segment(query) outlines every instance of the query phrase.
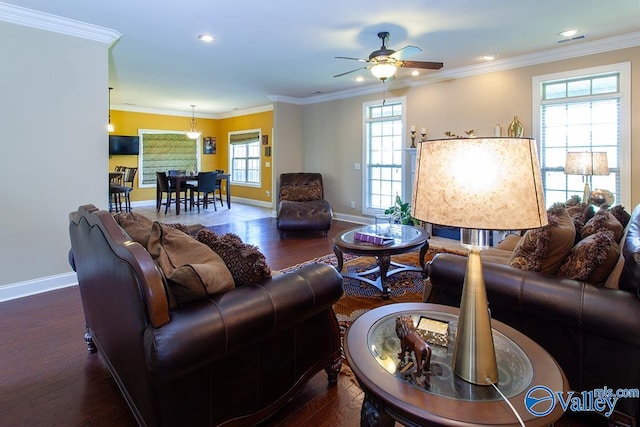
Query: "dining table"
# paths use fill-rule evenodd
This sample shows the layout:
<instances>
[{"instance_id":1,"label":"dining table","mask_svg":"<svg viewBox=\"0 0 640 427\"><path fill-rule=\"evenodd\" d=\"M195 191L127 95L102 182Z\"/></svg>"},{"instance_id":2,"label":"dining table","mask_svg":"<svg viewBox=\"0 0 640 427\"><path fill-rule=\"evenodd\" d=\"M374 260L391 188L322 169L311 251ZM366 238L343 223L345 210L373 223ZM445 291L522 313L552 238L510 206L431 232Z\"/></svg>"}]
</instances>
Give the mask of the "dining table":
<instances>
[{"instance_id":1,"label":"dining table","mask_svg":"<svg viewBox=\"0 0 640 427\"><path fill-rule=\"evenodd\" d=\"M175 189L175 194L180 194L181 190L181 187L185 185L191 181L197 182L198 177L197 175L183 174L178 174L176 175L169 175L168 178L171 184ZM230 209L230 203L231 199L230 194L230 174L224 174L218 173L217 178L222 181L223 179L225 183L226 201L228 209ZM180 211L180 203L176 203L176 215L179 215ZM161 194L158 188L157 193L157 197L159 201L161 198ZM214 198L214 204L215 202L215 196Z\"/></svg>"}]
</instances>

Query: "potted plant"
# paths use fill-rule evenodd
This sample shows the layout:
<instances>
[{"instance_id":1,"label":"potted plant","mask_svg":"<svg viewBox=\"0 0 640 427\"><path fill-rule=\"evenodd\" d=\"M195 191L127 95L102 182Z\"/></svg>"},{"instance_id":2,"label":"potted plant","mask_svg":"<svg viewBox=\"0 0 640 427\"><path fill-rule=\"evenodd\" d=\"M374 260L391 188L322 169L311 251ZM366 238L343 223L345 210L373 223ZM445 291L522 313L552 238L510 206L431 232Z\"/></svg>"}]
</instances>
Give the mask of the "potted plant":
<instances>
[{"instance_id":1,"label":"potted plant","mask_svg":"<svg viewBox=\"0 0 640 427\"><path fill-rule=\"evenodd\" d=\"M396 195L395 204L384 211L384 214L391 215L395 223L406 225L418 225L419 221L411 216L411 212L410 203L403 202L400 196Z\"/></svg>"}]
</instances>

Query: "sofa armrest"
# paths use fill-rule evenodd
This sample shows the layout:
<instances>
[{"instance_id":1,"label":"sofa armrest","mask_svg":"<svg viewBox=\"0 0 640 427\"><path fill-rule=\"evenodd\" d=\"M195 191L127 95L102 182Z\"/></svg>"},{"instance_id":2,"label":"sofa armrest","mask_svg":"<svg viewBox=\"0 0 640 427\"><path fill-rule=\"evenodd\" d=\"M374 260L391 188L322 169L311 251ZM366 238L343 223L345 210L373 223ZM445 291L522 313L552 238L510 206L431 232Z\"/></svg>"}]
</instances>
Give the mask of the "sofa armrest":
<instances>
[{"instance_id":1,"label":"sofa armrest","mask_svg":"<svg viewBox=\"0 0 640 427\"><path fill-rule=\"evenodd\" d=\"M293 328L307 319L326 311L333 317L332 305L342 296L342 277L331 265L313 264L297 271L277 276L259 285L244 286L171 312L171 322L160 328L148 327L145 332L145 349L148 366L152 372L161 374L165 377L181 375L283 331Z\"/></svg>"},{"instance_id":2,"label":"sofa armrest","mask_svg":"<svg viewBox=\"0 0 640 427\"><path fill-rule=\"evenodd\" d=\"M637 321L637 315L640 315L640 300L632 293L624 291L598 287L574 280L560 278L541 273L524 271L505 265L483 262L483 272L490 309L498 320L510 320L525 323L531 318L537 318L557 325L628 344L640 346L640 325ZM429 276L433 290L429 301L445 303L452 305L459 304L466 266L466 257L450 254L437 254L429 266ZM522 330L524 325L511 325Z\"/></svg>"}]
</instances>

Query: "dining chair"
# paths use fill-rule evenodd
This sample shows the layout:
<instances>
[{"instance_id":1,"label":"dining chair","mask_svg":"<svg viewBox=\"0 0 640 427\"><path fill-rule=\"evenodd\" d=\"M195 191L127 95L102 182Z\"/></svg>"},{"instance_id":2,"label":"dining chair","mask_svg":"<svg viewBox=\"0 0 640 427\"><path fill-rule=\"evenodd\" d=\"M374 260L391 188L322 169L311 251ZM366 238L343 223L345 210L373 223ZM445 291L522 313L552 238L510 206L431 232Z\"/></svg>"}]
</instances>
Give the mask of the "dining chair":
<instances>
[{"instance_id":1,"label":"dining chair","mask_svg":"<svg viewBox=\"0 0 640 427\"><path fill-rule=\"evenodd\" d=\"M156 208L159 213L161 205L165 204L165 215L168 211L172 201L179 203L184 199L185 210L189 209L187 205L189 200L188 196L189 186L181 187L180 193L184 193L184 198L182 198L181 194L176 194L176 198L172 199L172 197L175 192L175 188L171 187L169 177L166 172L156 172L157 178L157 191L158 191ZM162 203L162 199L163 193L166 193L166 202Z\"/></svg>"},{"instance_id":2,"label":"dining chair","mask_svg":"<svg viewBox=\"0 0 640 427\"><path fill-rule=\"evenodd\" d=\"M197 193L197 200L192 203L191 210L194 203L198 208L199 213L201 203L206 210L208 207L208 197L209 193L213 193L213 206L217 212L217 208L215 198L215 191L217 187L217 172L200 172L197 177L197 185L191 188L191 198L193 201L193 193ZM203 197L201 202L201 193Z\"/></svg>"},{"instance_id":3,"label":"dining chair","mask_svg":"<svg viewBox=\"0 0 640 427\"><path fill-rule=\"evenodd\" d=\"M122 211L122 198L124 198L125 204L125 212L131 212L131 205L130 194L133 189L134 178L137 172L138 167L124 167L123 175L121 177L122 184L110 185L110 192L116 207L116 211Z\"/></svg>"},{"instance_id":4,"label":"dining chair","mask_svg":"<svg viewBox=\"0 0 640 427\"><path fill-rule=\"evenodd\" d=\"M221 190L221 183L222 179L220 178L218 178L216 182L216 189L218 192L219 196L219 200L221 204L221 206L224 206L223 203L222 195ZM225 171L221 169L216 169L216 173L219 174L224 174ZM214 193L214 206L216 202L215 201L215 190Z\"/></svg>"}]
</instances>

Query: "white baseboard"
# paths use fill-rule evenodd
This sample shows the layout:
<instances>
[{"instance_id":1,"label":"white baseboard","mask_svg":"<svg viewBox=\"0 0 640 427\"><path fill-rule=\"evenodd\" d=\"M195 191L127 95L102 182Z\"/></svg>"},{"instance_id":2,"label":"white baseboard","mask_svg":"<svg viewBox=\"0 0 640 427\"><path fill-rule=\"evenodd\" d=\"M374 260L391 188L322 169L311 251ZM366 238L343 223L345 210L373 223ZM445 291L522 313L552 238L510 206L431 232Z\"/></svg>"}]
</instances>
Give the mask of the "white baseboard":
<instances>
[{"instance_id":1,"label":"white baseboard","mask_svg":"<svg viewBox=\"0 0 640 427\"><path fill-rule=\"evenodd\" d=\"M0 302L2 302L29 296L45 292L77 285L78 282L76 273L66 273L57 275L30 280L7 285L0 287Z\"/></svg>"},{"instance_id":2,"label":"white baseboard","mask_svg":"<svg viewBox=\"0 0 640 427\"><path fill-rule=\"evenodd\" d=\"M334 218L337 220L359 224L372 224L374 220L373 218L369 217L360 216L347 214L338 213L334 212Z\"/></svg>"}]
</instances>

